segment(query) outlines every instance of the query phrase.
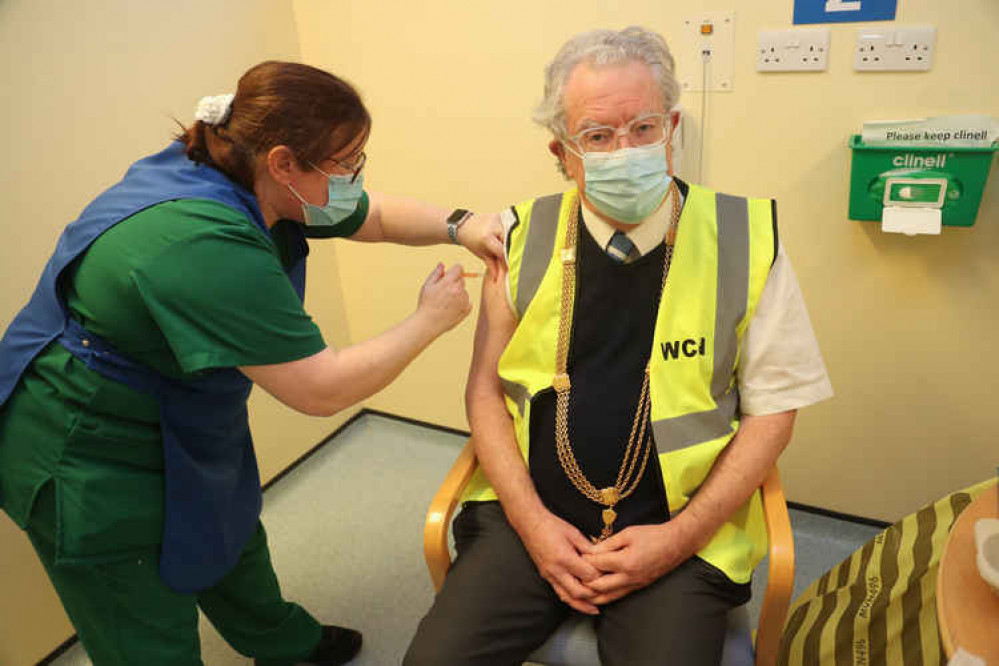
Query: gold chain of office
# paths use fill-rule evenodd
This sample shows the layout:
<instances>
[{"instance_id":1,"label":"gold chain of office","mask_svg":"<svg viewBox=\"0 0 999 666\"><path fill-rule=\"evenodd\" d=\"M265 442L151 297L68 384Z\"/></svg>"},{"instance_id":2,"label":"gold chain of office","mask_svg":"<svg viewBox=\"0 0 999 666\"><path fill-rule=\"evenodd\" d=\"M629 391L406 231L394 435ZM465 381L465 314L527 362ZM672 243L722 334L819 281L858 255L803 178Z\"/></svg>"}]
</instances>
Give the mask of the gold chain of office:
<instances>
[{"instance_id":1,"label":"gold chain of office","mask_svg":"<svg viewBox=\"0 0 999 666\"><path fill-rule=\"evenodd\" d=\"M650 375L651 353L644 370L643 382L627 447L614 485L598 489L586 478L574 455L568 433L568 413L571 384L567 371L567 360L571 325L573 314L576 274L575 251L578 239L579 196L576 196L569 215L561 287L561 312L558 331L556 370L553 386L557 393L555 434L558 459L565 473L575 487L590 500L605 507L602 511L603 527L599 536L590 538L596 543L611 536L617 514L614 508L619 502L633 493L644 473L651 448L651 437L645 437L651 404L650 393ZM667 234L674 233L680 214L680 195L674 180L668 195L672 201L672 217ZM660 294L664 290L672 258L672 245L667 241Z\"/></svg>"}]
</instances>

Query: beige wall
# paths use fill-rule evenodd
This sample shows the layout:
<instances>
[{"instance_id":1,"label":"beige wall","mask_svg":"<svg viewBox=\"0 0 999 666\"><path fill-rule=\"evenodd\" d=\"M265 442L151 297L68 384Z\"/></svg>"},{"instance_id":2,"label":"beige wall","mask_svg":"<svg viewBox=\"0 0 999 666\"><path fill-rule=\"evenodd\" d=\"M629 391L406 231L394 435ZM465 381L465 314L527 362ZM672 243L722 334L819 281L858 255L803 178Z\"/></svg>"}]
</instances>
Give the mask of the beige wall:
<instances>
[{"instance_id":1,"label":"beige wall","mask_svg":"<svg viewBox=\"0 0 999 666\"><path fill-rule=\"evenodd\" d=\"M569 13L565 4L511 0L505 3L294 0L177 0L166 9L155 3L97 0L82 5L51 0L0 1L0 59L7 64L3 88L13 101L0 108L7 158L0 163L0 210L10 229L0 247L0 329L26 300L59 232L99 189L114 182L134 158L160 147L173 130L171 115L186 122L199 96L229 90L245 67L269 56L297 59L329 69L357 83L375 116L367 179L372 188L485 211L563 187L545 147L548 137L528 120L541 89L541 71L563 39L582 29L643 23L676 42L680 20L702 10L737 10L735 92L711 96L708 106L703 183L719 189L780 199L782 236L797 270L837 393L836 399L802 412L794 444L781 463L790 499L850 513L892 519L949 490L983 478L998 461L990 424L992 378L999 375L999 362L989 346L999 317L999 177L993 176L974 229L949 229L939 238L883 236L874 224L847 221L848 137L863 120L964 112L999 113L999 94L986 76L999 62L991 47L999 6L991 0L904 0L898 22L938 26L937 63L929 74L855 74L850 67L854 25L833 26L831 67L827 74L757 75L751 61L758 29L788 26L791 9L785 0L725 3L578 0ZM308 306L334 346L381 333L412 310L421 281L437 261L469 261L459 248L408 249L341 243L313 249ZM72 633L24 537L5 516L0 521L0 665L19 666L37 661ZM465 429L461 396L474 322L469 319L426 352L394 385L366 403L369 407ZM325 420L299 417L265 397L254 396L254 424L264 478L269 478L339 425L347 415ZM692 136L699 132L700 95L691 92L682 98ZM696 65L681 55L680 68Z\"/></svg>"},{"instance_id":2,"label":"beige wall","mask_svg":"<svg viewBox=\"0 0 999 666\"><path fill-rule=\"evenodd\" d=\"M171 116L187 123L200 96L233 90L239 75L253 64L267 58L300 59L292 3L269 0L177 0L168 4L109 0L78 3L53 0L8 0L0 3L0 60L5 64L2 85L4 104L0 106L0 126L5 130L4 159L0 161L0 217L7 227L0 248L0 331L26 301L62 227L73 219L94 194L118 179L130 162L163 146L176 129ZM47 655L73 632L25 536L5 515L0 514L0 649L0 665L26 666ZM349 414L329 419L312 419L294 414L266 396L255 395L252 413L263 477L268 479L335 429ZM317 287L308 305L331 342L341 346L349 340L333 254L318 250L309 277Z\"/></svg>"},{"instance_id":3,"label":"beige wall","mask_svg":"<svg viewBox=\"0 0 999 666\"><path fill-rule=\"evenodd\" d=\"M703 183L726 191L779 198L781 233L802 286L838 397L801 413L793 446L781 461L788 494L792 500L850 513L891 520L953 489L984 478L999 460L991 419L999 357L992 348L999 315L999 177L993 173L975 228L946 230L942 236L913 238L882 234L877 225L846 219L850 155L845 142L863 121L965 112L999 114L999 92L987 75L999 66L994 40L999 23L999 4L991 0L906 0L899 5L898 24L936 24L938 36L935 66L930 73L853 73L852 52L856 24L833 25L830 70L824 74L756 74L753 56L758 30L790 26L792 4L786 0L743 2L630 0L626 3L580 0L571 4L516 0L501 3L324 1L296 0L303 59L349 77L360 86L375 116L367 183L373 188L489 210L562 187L546 151L547 137L528 120L541 92L542 69L567 36L584 29L642 24L658 30L676 44L682 19L703 10L736 9L735 91L709 97ZM356 340L383 330L411 305L422 276L437 259L461 260L460 250L416 250L341 244L337 249L348 318ZM373 407L464 429L461 394L474 322L469 320L433 347L399 381L369 402ZM697 135L701 96L692 92L682 97L691 134ZM678 53L680 69L698 65ZM369 286L378 277L377 299Z\"/></svg>"}]
</instances>

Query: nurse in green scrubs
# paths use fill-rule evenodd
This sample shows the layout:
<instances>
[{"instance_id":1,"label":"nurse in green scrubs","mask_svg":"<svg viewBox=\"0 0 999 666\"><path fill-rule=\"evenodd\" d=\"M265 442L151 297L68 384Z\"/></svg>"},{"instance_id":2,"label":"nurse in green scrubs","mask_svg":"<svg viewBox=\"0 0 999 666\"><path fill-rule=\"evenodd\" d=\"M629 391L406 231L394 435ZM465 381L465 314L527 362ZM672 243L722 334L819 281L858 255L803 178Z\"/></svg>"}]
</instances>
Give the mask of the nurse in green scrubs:
<instances>
[{"instance_id":1,"label":"nurse in green scrubs","mask_svg":"<svg viewBox=\"0 0 999 666\"><path fill-rule=\"evenodd\" d=\"M32 354L0 401L0 505L29 535L94 665L201 665L197 626L199 606L233 648L267 666L346 663L361 649L359 632L319 622L300 606L283 599L270 560L264 529L257 521L236 551L235 562L205 589L188 590L160 575L165 515L171 515L165 496L164 439L158 398L94 370L87 362L92 337L156 376L177 382L196 382L214 371L238 371L293 409L312 415L330 415L371 395L390 383L426 346L466 317L471 307L459 267L435 267L423 284L415 311L383 335L340 350L328 347L297 292L303 278L304 238L339 237L417 245L457 241L489 264L503 260L498 216L479 216L366 191L361 186L370 118L354 88L328 73L301 64L269 62L253 67L240 80L236 95L203 100L195 123L153 162L175 164L188 180L176 191L195 192L204 178L212 195L175 197L127 211L69 259L54 285L63 309L83 333L76 347L58 338ZM15 320L0 346L0 375L13 367L24 322ZM245 200L245 205L226 205L232 192ZM251 475L260 496L254 460ZM126 175L124 189L138 186Z\"/></svg>"}]
</instances>

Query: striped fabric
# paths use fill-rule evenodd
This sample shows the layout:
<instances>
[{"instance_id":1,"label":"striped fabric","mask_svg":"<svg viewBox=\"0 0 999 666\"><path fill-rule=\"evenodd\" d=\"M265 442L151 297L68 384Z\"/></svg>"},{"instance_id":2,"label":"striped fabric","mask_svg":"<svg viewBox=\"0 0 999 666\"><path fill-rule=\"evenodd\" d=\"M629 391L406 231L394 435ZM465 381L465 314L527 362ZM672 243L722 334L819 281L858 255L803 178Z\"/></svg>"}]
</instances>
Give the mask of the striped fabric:
<instances>
[{"instance_id":1,"label":"striped fabric","mask_svg":"<svg viewBox=\"0 0 999 666\"><path fill-rule=\"evenodd\" d=\"M620 231L615 231L608 243L606 250L607 254L613 259L621 263L626 263L637 258L640 254L633 242L628 238L626 234Z\"/></svg>"},{"instance_id":2,"label":"striped fabric","mask_svg":"<svg viewBox=\"0 0 999 666\"><path fill-rule=\"evenodd\" d=\"M778 662L779 666L938 666L946 662L937 624L935 593L938 567L948 532L960 514L982 490L995 482L990 480L952 494L895 523L816 581L792 604L782 639Z\"/></svg>"}]
</instances>

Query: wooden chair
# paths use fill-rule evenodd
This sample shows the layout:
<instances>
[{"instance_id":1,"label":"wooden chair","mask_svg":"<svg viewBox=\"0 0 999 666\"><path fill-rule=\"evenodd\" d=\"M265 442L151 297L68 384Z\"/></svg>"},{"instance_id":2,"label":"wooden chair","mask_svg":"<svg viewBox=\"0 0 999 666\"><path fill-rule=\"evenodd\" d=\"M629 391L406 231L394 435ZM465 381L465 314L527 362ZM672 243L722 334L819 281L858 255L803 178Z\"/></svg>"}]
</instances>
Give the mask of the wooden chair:
<instances>
[{"instance_id":1,"label":"wooden chair","mask_svg":"<svg viewBox=\"0 0 999 666\"><path fill-rule=\"evenodd\" d=\"M794 570L794 549L789 514L776 466L768 474L761 487L769 543L768 576L754 647L746 606L736 608L730 613L722 666L744 665L772 666L776 664L779 644L793 588ZM435 590L440 591L451 563L448 539L450 522L464 490L477 466L471 439L469 440L438 490L428 510L424 533L424 554ZM588 617L574 613L544 644L529 657L528 661L551 666L599 666L595 635Z\"/></svg>"}]
</instances>

